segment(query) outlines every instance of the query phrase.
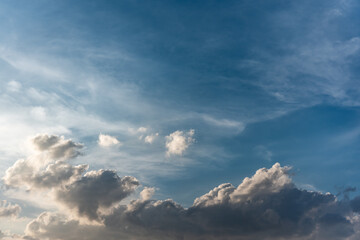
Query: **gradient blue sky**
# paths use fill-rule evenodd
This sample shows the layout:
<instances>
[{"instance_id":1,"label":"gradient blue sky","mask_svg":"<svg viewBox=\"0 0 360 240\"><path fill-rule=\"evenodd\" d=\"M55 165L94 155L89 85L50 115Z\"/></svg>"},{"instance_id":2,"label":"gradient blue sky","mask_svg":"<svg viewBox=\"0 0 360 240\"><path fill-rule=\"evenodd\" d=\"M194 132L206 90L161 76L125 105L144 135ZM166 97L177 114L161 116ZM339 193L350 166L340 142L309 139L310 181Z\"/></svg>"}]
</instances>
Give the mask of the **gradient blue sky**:
<instances>
[{"instance_id":1,"label":"gradient blue sky","mask_svg":"<svg viewBox=\"0 0 360 240\"><path fill-rule=\"evenodd\" d=\"M291 166L295 184L300 188L336 194L348 187L360 187L360 71L360 4L350 0L260 1L245 0L239 1L48 1L3 0L0 4L0 176L20 158L25 158L29 153L26 140L39 133L62 135L84 144L83 155L73 160L74 163L88 163L93 170L104 168L116 169L120 176L128 175L135 176L145 186L155 186L157 199L171 198L186 207L191 206L193 200L221 183L230 182L236 185L262 167L270 167L275 163ZM182 155L166 155L166 136L178 130L185 132L194 129L193 141ZM115 136L123 144L105 149L97 145L99 133ZM28 203L28 209L23 206L23 215L30 218L42 210ZM4 190L0 195L2 199L19 203L25 202ZM151 145L138 137L159 133ZM141 127L146 127L146 133L136 132Z\"/></svg>"}]
</instances>

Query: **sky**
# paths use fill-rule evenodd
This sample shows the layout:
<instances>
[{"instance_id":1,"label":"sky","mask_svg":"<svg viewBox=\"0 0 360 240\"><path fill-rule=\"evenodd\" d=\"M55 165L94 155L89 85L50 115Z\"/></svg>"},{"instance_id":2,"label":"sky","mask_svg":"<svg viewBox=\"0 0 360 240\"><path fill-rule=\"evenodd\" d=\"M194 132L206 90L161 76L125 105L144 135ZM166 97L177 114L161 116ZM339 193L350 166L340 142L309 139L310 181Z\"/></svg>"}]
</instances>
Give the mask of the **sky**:
<instances>
[{"instance_id":1,"label":"sky","mask_svg":"<svg viewBox=\"0 0 360 240\"><path fill-rule=\"evenodd\" d=\"M119 1L81 0L77 1L21 0L2 0L0 7L0 240L93 240L98 239L151 240L236 240L306 240L339 239L354 240L360 238L360 67L360 2L353 0L314 0L292 1L279 0L197 1L147 1L127 0Z\"/></svg>"}]
</instances>

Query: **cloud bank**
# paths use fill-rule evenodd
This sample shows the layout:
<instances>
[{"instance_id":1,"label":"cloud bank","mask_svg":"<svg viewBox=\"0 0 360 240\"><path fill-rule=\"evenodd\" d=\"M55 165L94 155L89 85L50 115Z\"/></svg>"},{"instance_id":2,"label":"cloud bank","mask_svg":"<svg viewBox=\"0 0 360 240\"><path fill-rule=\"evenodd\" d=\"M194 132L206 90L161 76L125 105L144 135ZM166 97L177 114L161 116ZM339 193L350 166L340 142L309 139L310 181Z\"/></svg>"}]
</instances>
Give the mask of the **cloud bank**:
<instances>
[{"instance_id":1,"label":"cloud bank","mask_svg":"<svg viewBox=\"0 0 360 240\"><path fill-rule=\"evenodd\" d=\"M191 240L210 239L245 239L250 240L270 239L310 240L317 239L355 239L359 238L360 206L360 198L339 200L334 194L310 191L299 189L293 182L290 175L291 168L276 163L270 168L260 168L253 176L245 178L237 187L229 183L223 183L201 196L195 199L192 206L185 208L171 199L161 200L152 200L156 188L146 187L140 192L139 197L125 203L124 199L134 194L140 183L134 176L119 177L114 170L87 171L87 165L72 166L67 161L80 154L76 149L79 144L58 136L46 135L39 135L33 139L34 147L40 151L36 155L16 162L6 173L4 181L9 188L20 188L25 185L30 195L33 191L47 191L51 193L52 200L67 211L48 211L41 214L27 225L23 236L3 235L3 239L73 240L78 239L94 240L99 239L141 239L145 240L156 239L187 239ZM21 206L3 203L0 207L0 216L18 216ZM193 133L177 133L173 136L191 137Z\"/></svg>"}]
</instances>

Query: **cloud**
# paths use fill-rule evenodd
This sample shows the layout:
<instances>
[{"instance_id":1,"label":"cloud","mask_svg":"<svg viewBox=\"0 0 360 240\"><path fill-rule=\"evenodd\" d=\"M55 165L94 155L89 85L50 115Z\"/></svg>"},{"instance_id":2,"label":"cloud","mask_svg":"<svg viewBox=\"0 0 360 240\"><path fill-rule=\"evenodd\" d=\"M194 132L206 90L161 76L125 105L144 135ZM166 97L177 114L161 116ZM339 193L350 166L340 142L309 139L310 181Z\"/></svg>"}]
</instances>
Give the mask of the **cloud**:
<instances>
[{"instance_id":1,"label":"cloud","mask_svg":"<svg viewBox=\"0 0 360 240\"><path fill-rule=\"evenodd\" d=\"M140 196L142 200L148 200L152 197L155 192L155 188L152 188L146 187L140 192Z\"/></svg>"},{"instance_id":2,"label":"cloud","mask_svg":"<svg viewBox=\"0 0 360 240\"><path fill-rule=\"evenodd\" d=\"M140 127L136 129L132 128L129 128L128 130L131 134L135 135L136 134L140 134L138 133L142 134L146 133L148 130L148 128L144 127Z\"/></svg>"},{"instance_id":3,"label":"cloud","mask_svg":"<svg viewBox=\"0 0 360 240\"><path fill-rule=\"evenodd\" d=\"M61 136L42 134L43 135L38 135L31 140L32 145L39 153L29 157L26 159L21 159L15 162L14 165L7 169L3 178L4 182L7 187L20 188L25 187L29 190L34 189L47 189L73 181L82 175L87 170L88 166L84 165L73 166L67 163L66 161L79 155L79 151L83 146L82 144L76 143L70 140L66 140Z\"/></svg>"},{"instance_id":4,"label":"cloud","mask_svg":"<svg viewBox=\"0 0 360 240\"><path fill-rule=\"evenodd\" d=\"M64 162L60 161L50 164L44 169L37 170L29 161L23 160L18 160L14 165L7 170L3 179L5 184L9 187L18 188L25 187L30 190L31 189L48 189L53 187L58 186L73 180L81 176L87 169L89 165L83 165L73 166Z\"/></svg>"},{"instance_id":5,"label":"cloud","mask_svg":"<svg viewBox=\"0 0 360 240\"><path fill-rule=\"evenodd\" d=\"M203 119L207 122L218 127L228 128L235 129L239 132L243 131L245 127L245 125L243 122L226 119L217 119L213 117L207 115L203 115Z\"/></svg>"},{"instance_id":6,"label":"cloud","mask_svg":"<svg viewBox=\"0 0 360 240\"><path fill-rule=\"evenodd\" d=\"M19 205L15 204L11 204L4 200L2 201L0 201L0 218L3 217L11 217L13 218L18 216L21 210L21 207Z\"/></svg>"},{"instance_id":7,"label":"cloud","mask_svg":"<svg viewBox=\"0 0 360 240\"><path fill-rule=\"evenodd\" d=\"M98 143L100 146L104 147L108 147L116 145L121 145L120 140L119 142L116 138L109 135L101 134L99 134Z\"/></svg>"},{"instance_id":8,"label":"cloud","mask_svg":"<svg viewBox=\"0 0 360 240\"><path fill-rule=\"evenodd\" d=\"M137 179L129 176L121 178L113 171L109 170L100 170L98 171L92 171L87 173L80 179L70 184L65 186L56 193L56 196L59 201L71 208L76 209L79 214L86 216L93 220L98 219L98 211L102 206L107 208L120 201L134 192L139 183Z\"/></svg>"},{"instance_id":9,"label":"cloud","mask_svg":"<svg viewBox=\"0 0 360 240\"><path fill-rule=\"evenodd\" d=\"M157 134L152 134L145 137L144 139L145 143L147 143L152 144L159 135L159 133L155 133Z\"/></svg>"},{"instance_id":10,"label":"cloud","mask_svg":"<svg viewBox=\"0 0 360 240\"><path fill-rule=\"evenodd\" d=\"M355 237L359 222L356 217L360 211L359 197L352 199L346 198L341 201L333 194L298 189L290 177L291 168L277 163L270 168L260 168L252 177L247 177L237 186L227 183L223 183L195 199L192 206L185 208L171 199L163 200L151 200L156 188L145 187L140 193L140 197L124 205L123 200L131 195L141 183L133 176L119 177L115 170L99 170L86 172L88 165L73 166L67 162L68 159L78 155L77 143L52 135L38 135L31 141L39 153L26 159L19 160L7 170L4 179L5 185L18 188L25 186L31 190L43 190L51 192L54 201L63 212L44 212L28 224L24 236L13 237L9 235L8 239L60 239L67 240L84 239L93 240L101 238L110 239L138 239L142 240L159 239L188 239L199 240L203 239L218 240L222 239L237 240L279 239L300 240L324 239L331 240ZM3 203L0 207L4 216L17 216L21 206ZM171 134L175 138L180 136L191 142L194 131L185 132L178 131ZM43 162L39 166L36 161Z\"/></svg>"},{"instance_id":11,"label":"cloud","mask_svg":"<svg viewBox=\"0 0 360 240\"><path fill-rule=\"evenodd\" d=\"M90 172L68 189L63 200L65 204L72 205L85 216L91 219L97 218L101 219L100 224L83 223L75 218L58 213L45 212L28 224L25 236L37 239L62 239L66 240L79 239L95 240L100 237L108 239L139 239L143 240L158 239L189 239L198 240L203 239L256 240L263 239L276 240L280 239L299 240L326 239L330 240L343 239L354 236L354 229L356 222L351 220L353 214L350 205L357 209L358 200L354 199L352 203L339 201L334 195L298 189L293 183L289 175L290 167L281 167L278 162L268 169L264 168L260 169L250 178L245 178L239 186L235 187L228 183L222 184L212 190L208 193L195 199L194 204L189 208L185 208L170 199L166 200L149 200L154 192L154 188L145 188L141 193L141 198L133 201L126 205L117 205L112 211L100 214L96 212L101 205L109 206L121 199L135 188L139 183L132 177L119 178L113 171L106 171ZM124 194L124 189L130 190Z\"/></svg>"},{"instance_id":12,"label":"cloud","mask_svg":"<svg viewBox=\"0 0 360 240\"><path fill-rule=\"evenodd\" d=\"M182 155L189 146L195 141L193 137L195 131L192 129L187 132L179 131L179 130L172 133L168 136L166 136L166 142L167 154L168 156L173 155Z\"/></svg>"},{"instance_id":13,"label":"cloud","mask_svg":"<svg viewBox=\"0 0 360 240\"><path fill-rule=\"evenodd\" d=\"M48 154L50 159L66 159L73 158L79 155L80 154L79 150L83 148L83 145L79 143L76 143L69 139L65 140L63 136L51 135L45 134L41 134L32 139L32 142L35 148L42 152L44 152Z\"/></svg>"}]
</instances>

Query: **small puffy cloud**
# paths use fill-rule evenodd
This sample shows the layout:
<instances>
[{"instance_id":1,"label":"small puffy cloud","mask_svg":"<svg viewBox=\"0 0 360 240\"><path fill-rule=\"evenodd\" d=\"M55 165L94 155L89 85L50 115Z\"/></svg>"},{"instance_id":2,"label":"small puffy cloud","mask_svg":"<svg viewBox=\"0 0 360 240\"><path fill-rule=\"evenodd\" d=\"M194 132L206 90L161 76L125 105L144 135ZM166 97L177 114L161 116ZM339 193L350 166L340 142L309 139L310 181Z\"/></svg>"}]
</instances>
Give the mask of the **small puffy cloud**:
<instances>
[{"instance_id":1,"label":"small puffy cloud","mask_svg":"<svg viewBox=\"0 0 360 240\"><path fill-rule=\"evenodd\" d=\"M66 159L73 158L79 155L81 155L80 154L79 150L83 148L83 145L79 143L76 143L69 139L65 140L63 136L51 135L45 134L41 134L32 139L32 142L35 148L40 151L43 152L47 153L51 159Z\"/></svg>"},{"instance_id":2,"label":"small puffy cloud","mask_svg":"<svg viewBox=\"0 0 360 240\"><path fill-rule=\"evenodd\" d=\"M116 145L120 145L121 144L120 141L118 141L115 137L108 135L103 134L99 134L98 143L100 146L104 147L108 147Z\"/></svg>"},{"instance_id":3,"label":"small puffy cloud","mask_svg":"<svg viewBox=\"0 0 360 240\"><path fill-rule=\"evenodd\" d=\"M145 187L140 193L140 195L141 199L147 201L145 200L149 200L152 197L155 192L155 188L153 188Z\"/></svg>"},{"instance_id":4,"label":"small puffy cloud","mask_svg":"<svg viewBox=\"0 0 360 240\"><path fill-rule=\"evenodd\" d=\"M100 207L110 207L115 203L120 201L134 192L139 183L137 179L129 176L121 178L113 171L109 170L100 170L98 171L92 171L87 173L80 179L70 184L65 186L57 192L57 199L67 206L73 209L76 209L79 215L86 216L93 220L98 219L98 211Z\"/></svg>"},{"instance_id":5,"label":"small puffy cloud","mask_svg":"<svg viewBox=\"0 0 360 240\"><path fill-rule=\"evenodd\" d=\"M15 204L11 204L4 200L2 201L0 201L0 218L3 217L11 217L13 218L18 216L21 210L21 207L19 205Z\"/></svg>"},{"instance_id":6,"label":"small puffy cloud","mask_svg":"<svg viewBox=\"0 0 360 240\"><path fill-rule=\"evenodd\" d=\"M192 129L187 132L181 131L176 131L167 136L166 137L166 142L167 154L168 156L173 155L182 155L189 146L195 141L193 137L195 131Z\"/></svg>"},{"instance_id":7,"label":"small puffy cloud","mask_svg":"<svg viewBox=\"0 0 360 240\"><path fill-rule=\"evenodd\" d=\"M145 143L147 143L152 144L154 141L159 135L159 133L157 133L155 134L147 135L144 139Z\"/></svg>"}]
</instances>

